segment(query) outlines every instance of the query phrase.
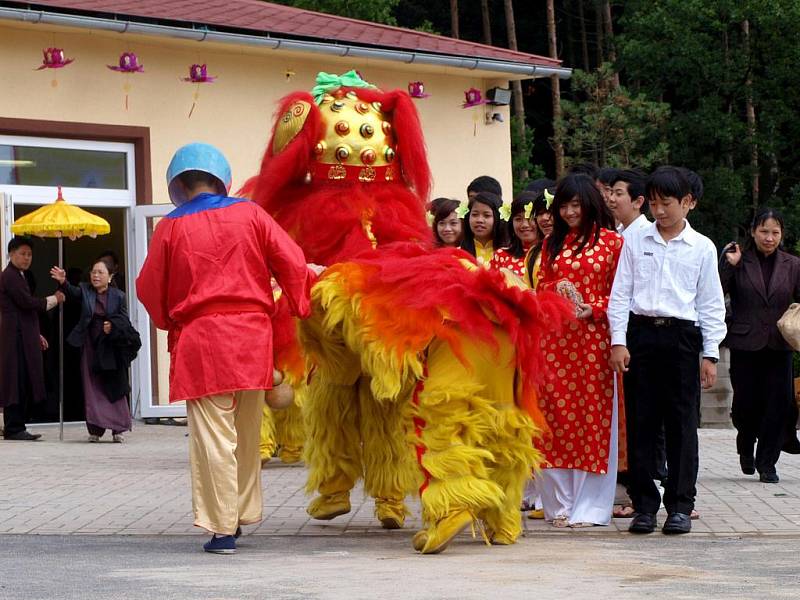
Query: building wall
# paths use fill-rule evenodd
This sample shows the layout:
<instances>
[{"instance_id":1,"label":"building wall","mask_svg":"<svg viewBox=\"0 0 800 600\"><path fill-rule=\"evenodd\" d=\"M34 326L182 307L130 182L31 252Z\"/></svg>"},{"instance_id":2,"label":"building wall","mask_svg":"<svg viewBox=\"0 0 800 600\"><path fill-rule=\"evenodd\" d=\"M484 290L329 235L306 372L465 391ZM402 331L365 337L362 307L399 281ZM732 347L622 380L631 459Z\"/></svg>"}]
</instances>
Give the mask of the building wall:
<instances>
[{"instance_id":1,"label":"building wall","mask_svg":"<svg viewBox=\"0 0 800 600\"><path fill-rule=\"evenodd\" d=\"M431 97L417 102L425 132L434 179L434 196L462 197L470 179L486 173L500 180L505 190L511 190L508 109L501 108L506 122L484 125L485 107L462 109L463 91L474 86L484 91L494 85L508 86L508 81L487 79L446 69L372 61L355 62L318 54L304 54L229 45L183 41L153 36L139 36L0 21L0 56L4 56L0 77L0 116L21 118L143 126L150 127L154 203L167 201L164 173L173 151L180 145L195 140L212 142L223 150L233 165L234 189L256 170L269 135L275 103L284 94L300 89L311 90L317 71L341 72L356 67L366 79L384 89L404 87L412 80L422 80ZM219 76L217 83L200 85L197 105L191 118L187 118L197 86L180 81L192 63L208 63L210 74ZM50 46L62 47L75 62L64 69L35 71L41 60L41 49ZM121 51L135 50L146 73L127 76L107 69L106 64L116 64ZM125 111L123 85L130 82L129 109Z\"/></svg>"},{"instance_id":2,"label":"building wall","mask_svg":"<svg viewBox=\"0 0 800 600\"><path fill-rule=\"evenodd\" d=\"M476 176L487 174L497 178L510 195L511 171L508 108L493 109L504 116L504 122L485 126L486 107L460 108L467 88L508 87L508 80L496 79L490 74L368 60L358 62L327 56L218 44L0 21L0 116L11 118L149 127L150 138L153 202L168 202L164 172L175 148L192 141L207 141L219 147L232 163L234 190L256 172L269 136L276 104L283 95L298 90L311 90L318 71L341 73L355 67L367 80L384 89L405 88L409 81L422 80L430 97L417 102L427 142L434 181L433 196L465 197L467 184ZM168 366L165 336L159 330L153 350L158 356L156 374L162 405L166 400ZM61 47L75 62L63 69L36 71L44 47ZM124 51L135 51L146 72L127 76L108 69ZM197 86L182 81L192 63L208 63L209 73L219 77L216 83ZM124 107L125 83L130 83L128 111ZM193 115L188 117L196 91L200 92ZM4 229L0 210L0 232Z\"/></svg>"}]
</instances>

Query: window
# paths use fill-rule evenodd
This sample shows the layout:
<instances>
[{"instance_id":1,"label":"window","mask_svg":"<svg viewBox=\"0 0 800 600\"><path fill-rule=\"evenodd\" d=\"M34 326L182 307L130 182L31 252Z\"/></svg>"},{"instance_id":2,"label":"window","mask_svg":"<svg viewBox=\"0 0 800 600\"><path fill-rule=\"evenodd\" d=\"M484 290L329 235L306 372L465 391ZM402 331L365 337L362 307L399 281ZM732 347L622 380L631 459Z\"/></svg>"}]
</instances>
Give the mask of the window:
<instances>
[{"instance_id":1,"label":"window","mask_svg":"<svg viewBox=\"0 0 800 600\"><path fill-rule=\"evenodd\" d=\"M85 207L130 207L136 204L135 152L133 143L4 135L0 135L0 192L12 194L14 204L44 205L55 201L58 186L62 187L65 201Z\"/></svg>"},{"instance_id":2,"label":"window","mask_svg":"<svg viewBox=\"0 0 800 600\"><path fill-rule=\"evenodd\" d=\"M125 152L104 151L22 145L0 144L0 185L49 186L58 186L78 188L93 188L124 190L128 188L127 157Z\"/></svg>"}]
</instances>

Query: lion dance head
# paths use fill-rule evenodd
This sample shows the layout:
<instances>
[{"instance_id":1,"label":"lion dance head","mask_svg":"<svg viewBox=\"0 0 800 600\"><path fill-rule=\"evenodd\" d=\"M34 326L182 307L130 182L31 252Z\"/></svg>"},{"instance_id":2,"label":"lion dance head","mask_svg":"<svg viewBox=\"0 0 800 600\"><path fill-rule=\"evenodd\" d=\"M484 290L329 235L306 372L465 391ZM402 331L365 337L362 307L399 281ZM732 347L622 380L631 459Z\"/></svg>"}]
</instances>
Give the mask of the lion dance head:
<instances>
[{"instance_id":1,"label":"lion dance head","mask_svg":"<svg viewBox=\"0 0 800 600\"><path fill-rule=\"evenodd\" d=\"M431 233L423 212L431 189L431 176L418 114L409 95L403 90L384 92L367 83L355 71L340 76L319 73L313 93L294 92L280 101L271 137L262 160L259 173L247 182L241 192L266 209L303 249L309 262L330 265L393 242L431 243Z\"/></svg>"}]
</instances>

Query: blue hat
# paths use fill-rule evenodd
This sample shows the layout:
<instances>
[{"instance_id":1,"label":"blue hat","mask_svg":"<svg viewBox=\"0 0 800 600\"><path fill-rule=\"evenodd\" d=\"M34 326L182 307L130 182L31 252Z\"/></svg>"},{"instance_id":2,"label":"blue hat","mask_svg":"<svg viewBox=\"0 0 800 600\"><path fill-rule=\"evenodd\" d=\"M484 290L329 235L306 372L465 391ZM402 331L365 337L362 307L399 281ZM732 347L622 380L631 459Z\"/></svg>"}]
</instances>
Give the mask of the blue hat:
<instances>
[{"instance_id":1,"label":"blue hat","mask_svg":"<svg viewBox=\"0 0 800 600\"><path fill-rule=\"evenodd\" d=\"M177 176L187 171L195 170L207 173L217 179L218 194L226 196L232 183L231 169L227 160L219 150L210 144L196 142L185 145L176 151L167 169L167 178L169 195L172 202L178 207L188 201L182 188L176 180Z\"/></svg>"}]
</instances>

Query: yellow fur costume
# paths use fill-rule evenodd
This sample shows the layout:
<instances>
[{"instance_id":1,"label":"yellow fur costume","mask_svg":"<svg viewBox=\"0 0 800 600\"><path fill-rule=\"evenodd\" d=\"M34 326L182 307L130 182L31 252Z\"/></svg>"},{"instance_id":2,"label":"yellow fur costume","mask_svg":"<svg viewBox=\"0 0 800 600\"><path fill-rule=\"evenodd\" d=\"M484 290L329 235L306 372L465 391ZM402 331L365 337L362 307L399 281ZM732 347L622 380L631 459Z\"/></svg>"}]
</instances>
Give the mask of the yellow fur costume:
<instances>
[{"instance_id":1,"label":"yellow fur costume","mask_svg":"<svg viewBox=\"0 0 800 600\"><path fill-rule=\"evenodd\" d=\"M300 340L314 367L306 401L309 444L307 455L310 472L307 490L321 492L308 511L318 518L332 518L350 510L349 493L358 478L364 476L365 490L376 498L376 514L385 526L400 525L405 511L401 499L420 488L425 529L415 536L414 547L425 553L441 552L459 531L477 519L485 525L487 539L496 544L512 544L521 532L519 505L526 480L542 459L531 443L538 430L528 413L517 407L516 399L524 392L518 382L514 343L501 327L491 324L490 340L476 340L439 315L439 327L430 328L413 344L411 339L379 335L383 318L392 315L391 327L403 321L403 311L394 307L386 314L369 304L377 290L364 278L359 265L344 263L330 269L312 290L313 316L299 326Z\"/></svg>"},{"instance_id":2,"label":"yellow fur costume","mask_svg":"<svg viewBox=\"0 0 800 600\"><path fill-rule=\"evenodd\" d=\"M286 464L293 464L302 460L302 453L305 440L305 429L301 407L295 404L286 409L274 410L265 405L263 412L261 427L260 454L262 464L270 460L277 449L277 457Z\"/></svg>"},{"instance_id":3,"label":"yellow fur costume","mask_svg":"<svg viewBox=\"0 0 800 600\"><path fill-rule=\"evenodd\" d=\"M536 296L507 283L499 273L477 268L461 250L434 249L423 207L432 185L421 128L413 102L404 91L381 92L352 72L339 77L320 73L313 96L299 91L283 98L259 173L242 190L269 212L302 247L309 261L328 267L312 290L313 315L298 325L298 338L306 364L304 409L307 438L303 455L310 472L306 490L317 493L307 510L316 519L331 519L350 511L350 491L361 477L366 491L375 498L376 516L386 528L402 527L406 515L405 496L420 490L425 528L414 537L414 548L424 553L441 552L459 531L477 520L485 524L487 538L498 544L512 544L520 533L520 502L524 481L541 460L532 443L545 424L536 405L534 384L543 367L539 341L543 329L557 327L570 307L546 295Z\"/></svg>"}]
</instances>

